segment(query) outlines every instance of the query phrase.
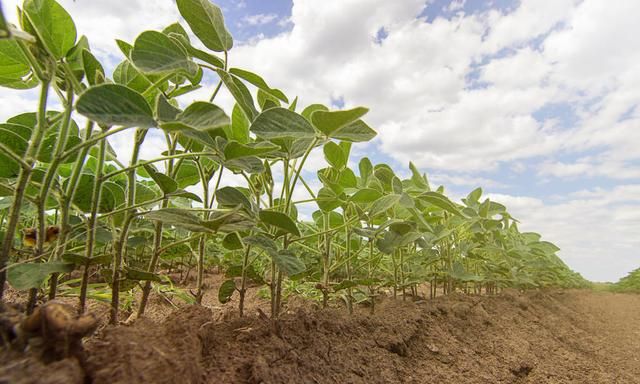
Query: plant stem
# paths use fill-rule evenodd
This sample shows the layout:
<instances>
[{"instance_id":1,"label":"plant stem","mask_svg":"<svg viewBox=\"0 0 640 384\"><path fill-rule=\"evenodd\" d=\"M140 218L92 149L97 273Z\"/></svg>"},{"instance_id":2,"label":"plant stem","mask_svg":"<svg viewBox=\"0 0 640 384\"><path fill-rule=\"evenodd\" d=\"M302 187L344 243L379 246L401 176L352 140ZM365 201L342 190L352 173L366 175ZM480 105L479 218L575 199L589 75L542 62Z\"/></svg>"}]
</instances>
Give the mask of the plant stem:
<instances>
[{"instance_id":1,"label":"plant stem","mask_svg":"<svg viewBox=\"0 0 640 384\"><path fill-rule=\"evenodd\" d=\"M119 238L115 241L114 248L114 255L112 279L112 294L110 318L109 323L115 325L118 321L120 277L120 270L122 266L122 262L128 234L129 227L135 216L134 212L132 211L131 207L135 205L136 187L136 171L133 169L128 172L128 191L125 205L131 209L126 212ZM141 145L148 130L137 128L135 136L135 140L130 163L132 165L137 163Z\"/></svg>"},{"instance_id":2,"label":"plant stem","mask_svg":"<svg viewBox=\"0 0 640 384\"><path fill-rule=\"evenodd\" d=\"M35 158L40 148L44 134L46 130L46 109L50 80L47 79L41 82L41 88L39 100L39 107L37 113L37 123L35 128L32 133L25 155L25 162L31 166L28 168L22 168L19 173L13 197L13 202L9 212L9 216L0 254L0 300L3 300L4 289L6 278L6 272L5 268L8 262L10 252L12 248L15 234L20 216L20 212L27 185L32 173L32 168L35 162Z\"/></svg>"}]
</instances>

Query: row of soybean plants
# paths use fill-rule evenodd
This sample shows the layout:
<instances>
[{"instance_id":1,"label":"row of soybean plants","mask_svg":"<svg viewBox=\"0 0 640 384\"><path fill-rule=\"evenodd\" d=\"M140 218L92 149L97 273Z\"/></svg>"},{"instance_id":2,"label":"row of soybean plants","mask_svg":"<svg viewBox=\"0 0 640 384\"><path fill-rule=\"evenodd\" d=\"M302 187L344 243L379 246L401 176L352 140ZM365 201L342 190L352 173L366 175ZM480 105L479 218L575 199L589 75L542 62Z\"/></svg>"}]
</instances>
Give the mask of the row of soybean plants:
<instances>
[{"instance_id":1,"label":"row of soybean plants","mask_svg":"<svg viewBox=\"0 0 640 384\"><path fill-rule=\"evenodd\" d=\"M222 259L228 280L220 286L219 299L224 303L237 293L241 315L248 286L264 284L269 287L273 318L277 318L283 301L283 287L302 285L313 287L325 303L340 296L351 311L355 302L374 302L380 289L416 294L418 285L427 282L434 289L495 292L500 287L576 286L584 282L556 256L558 248L533 233L521 233L504 206L481 197L481 188L470 193L461 206L445 196L443 188L431 189L426 177L411 164L411 178L402 181L387 164L373 164L365 157L358 162L358 174L348 166L352 143L371 141L376 133L362 120L367 108L333 111L318 103L303 108L252 72L228 66L228 53L233 44L219 8L207 0L177 0L177 8L199 43L192 42L186 29L177 22L162 31L143 31L132 43L116 40L124 56L109 79L85 36L78 37L72 17L54 0L25 0L19 11L19 28L0 20L0 85L15 89L39 89L36 111L13 116L0 126L0 298L7 278L14 288L30 291L30 307L45 287L51 300L56 297L62 283L74 282L79 298L79 311L84 312L91 272L97 271L110 290L112 324L118 321L121 293L141 286L138 315L143 315L152 286L162 279L159 267L168 255L187 254L194 260L197 277L196 303L203 299L205 262L213 253ZM322 150L329 167L317 171L322 188L314 192L302 175L308 158L313 150ZM205 71L220 79L209 99L181 107L177 98L200 88ZM124 130L134 130L130 163L120 164L107 138ZM140 159L140 148L151 129L162 133L167 144L161 158ZM213 102L223 86L237 101L230 116ZM313 220L298 220L297 205L316 203ZM243 186L227 187L221 175L233 173L243 178ZM17 239L21 233L31 236L32 248L27 255ZM305 189L309 199L295 201L294 190ZM199 184L201 195L185 189Z\"/></svg>"}]
</instances>

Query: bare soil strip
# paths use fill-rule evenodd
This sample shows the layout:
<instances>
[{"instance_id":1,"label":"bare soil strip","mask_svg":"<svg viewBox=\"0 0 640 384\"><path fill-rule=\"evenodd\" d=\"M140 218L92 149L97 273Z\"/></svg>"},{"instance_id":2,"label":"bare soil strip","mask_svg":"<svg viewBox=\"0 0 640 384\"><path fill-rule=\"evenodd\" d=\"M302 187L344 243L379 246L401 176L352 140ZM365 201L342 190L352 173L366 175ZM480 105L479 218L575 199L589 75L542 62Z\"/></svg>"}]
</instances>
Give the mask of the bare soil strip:
<instances>
[{"instance_id":1,"label":"bare soil strip","mask_svg":"<svg viewBox=\"0 0 640 384\"><path fill-rule=\"evenodd\" d=\"M143 320L132 326L105 329L86 343L87 360L83 368L71 358L45 366L33 357L2 351L0 367L0 383L261 383L607 383L640 383L640 296L582 291L506 293L495 297L454 295L415 303L388 299L379 305L376 315L370 316L364 308L352 317L342 309L316 310L307 303L290 304L288 311L276 329L270 321L258 316L240 319L201 307L187 307L170 315L162 322Z\"/></svg>"}]
</instances>

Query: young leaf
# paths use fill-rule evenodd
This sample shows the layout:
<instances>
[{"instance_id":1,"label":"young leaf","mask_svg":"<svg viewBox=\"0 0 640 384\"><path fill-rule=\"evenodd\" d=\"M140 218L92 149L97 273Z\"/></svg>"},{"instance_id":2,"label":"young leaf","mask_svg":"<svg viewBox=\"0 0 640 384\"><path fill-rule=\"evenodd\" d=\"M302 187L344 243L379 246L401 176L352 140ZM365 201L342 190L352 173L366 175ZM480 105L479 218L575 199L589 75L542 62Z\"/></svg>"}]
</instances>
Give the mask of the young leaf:
<instances>
[{"instance_id":1,"label":"young leaf","mask_svg":"<svg viewBox=\"0 0 640 384\"><path fill-rule=\"evenodd\" d=\"M217 73L227 89L228 89L242 110L249 121L253 121L258 114L258 112L255 107L252 95L246 86L237 78L223 70L216 70Z\"/></svg>"},{"instance_id":2,"label":"young leaf","mask_svg":"<svg viewBox=\"0 0 640 384\"><path fill-rule=\"evenodd\" d=\"M47 263L28 263L20 264L10 267L7 272L9 282L16 290L25 290L33 288L39 288L46 279L53 273L64 273L74 271L74 264L70 263L52 262Z\"/></svg>"},{"instance_id":3,"label":"young leaf","mask_svg":"<svg viewBox=\"0 0 640 384\"><path fill-rule=\"evenodd\" d=\"M131 52L131 59L135 66L143 72L153 74L182 73L189 76L194 76L198 70L198 66L192 61L191 61L183 47L168 36L162 33L155 31L145 31L138 36L135 41L133 50Z\"/></svg>"},{"instance_id":4,"label":"young leaf","mask_svg":"<svg viewBox=\"0 0 640 384\"><path fill-rule=\"evenodd\" d=\"M292 276L300 273L305 271L306 267L304 263L297 257L293 251L286 249L288 250L280 250L279 252L272 254L273 259L276 265L284 274L288 276Z\"/></svg>"},{"instance_id":5,"label":"young leaf","mask_svg":"<svg viewBox=\"0 0 640 384\"><path fill-rule=\"evenodd\" d=\"M274 139L289 138L297 139L300 138L313 138L316 132L309 122L300 115L285 108L273 108L259 114L249 129L258 136L268 140Z\"/></svg>"},{"instance_id":6,"label":"young leaf","mask_svg":"<svg viewBox=\"0 0 640 384\"><path fill-rule=\"evenodd\" d=\"M228 71L232 74L248 82L257 87L261 90L274 97L286 103L290 103L289 102L285 94L281 91L277 89L273 89L269 87L262 77L252 72L237 68L232 68Z\"/></svg>"},{"instance_id":7,"label":"young leaf","mask_svg":"<svg viewBox=\"0 0 640 384\"><path fill-rule=\"evenodd\" d=\"M236 289L236 285L234 279L229 279L231 280L227 280L220 286L218 294L218 299L220 303L224 304L230 301L232 297L232 296Z\"/></svg>"},{"instance_id":8,"label":"young leaf","mask_svg":"<svg viewBox=\"0 0 640 384\"><path fill-rule=\"evenodd\" d=\"M177 5L180 13L188 23L193 32L207 48L217 52L224 51L229 51L233 45L233 40L231 35L227 30L224 24L224 19L221 10L209 0L177 0Z\"/></svg>"},{"instance_id":9,"label":"young leaf","mask_svg":"<svg viewBox=\"0 0 640 384\"><path fill-rule=\"evenodd\" d=\"M216 199L220 207L231 207L241 206L249 212L253 211L251 203L247 197L241 192L236 188L228 186L219 189L216 193Z\"/></svg>"},{"instance_id":10,"label":"young leaf","mask_svg":"<svg viewBox=\"0 0 640 384\"><path fill-rule=\"evenodd\" d=\"M58 4L55 0L26 0L23 5L23 11L35 33L38 37L38 40L55 59L59 60L66 56L67 52L74 47L77 35L76 28L72 18L63 7Z\"/></svg>"},{"instance_id":11,"label":"young leaf","mask_svg":"<svg viewBox=\"0 0 640 384\"><path fill-rule=\"evenodd\" d=\"M178 188L177 182L170 177L166 175L159 172L153 167L151 165L145 164L143 167L149 175L156 183L160 188L164 194L169 194L176 191Z\"/></svg>"},{"instance_id":12,"label":"young leaf","mask_svg":"<svg viewBox=\"0 0 640 384\"><path fill-rule=\"evenodd\" d=\"M460 216L462 215L456 205L450 200L445 196L439 193L435 192L425 192L420 195L419 199L427 202L451 213Z\"/></svg>"},{"instance_id":13,"label":"young leaf","mask_svg":"<svg viewBox=\"0 0 640 384\"><path fill-rule=\"evenodd\" d=\"M265 210L261 210L259 213L259 217L262 222L266 224L271 225L288 233L292 234L296 236L300 236L300 233L294 221L290 217L285 214L281 212Z\"/></svg>"},{"instance_id":14,"label":"young leaf","mask_svg":"<svg viewBox=\"0 0 640 384\"><path fill-rule=\"evenodd\" d=\"M334 111L327 111L317 110L311 114L311 120L315 127L325 134L327 137L332 138L332 134L336 131L353 123L359 119L367 113L369 109L362 107L358 107L350 110Z\"/></svg>"},{"instance_id":15,"label":"young leaf","mask_svg":"<svg viewBox=\"0 0 640 384\"><path fill-rule=\"evenodd\" d=\"M332 141L330 141L325 144L323 149L325 158L329 164L333 167L337 169L343 169L346 165L348 160L347 156L343 150L341 146Z\"/></svg>"},{"instance_id":16,"label":"young leaf","mask_svg":"<svg viewBox=\"0 0 640 384\"><path fill-rule=\"evenodd\" d=\"M149 105L142 95L135 91L125 86L114 84L103 84L87 89L79 98L76 104L76 108L79 113L92 120L105 125L135 126L143 128L154 127L156 123L153 118L153 113Z\"/></svg>"}]
</instances>

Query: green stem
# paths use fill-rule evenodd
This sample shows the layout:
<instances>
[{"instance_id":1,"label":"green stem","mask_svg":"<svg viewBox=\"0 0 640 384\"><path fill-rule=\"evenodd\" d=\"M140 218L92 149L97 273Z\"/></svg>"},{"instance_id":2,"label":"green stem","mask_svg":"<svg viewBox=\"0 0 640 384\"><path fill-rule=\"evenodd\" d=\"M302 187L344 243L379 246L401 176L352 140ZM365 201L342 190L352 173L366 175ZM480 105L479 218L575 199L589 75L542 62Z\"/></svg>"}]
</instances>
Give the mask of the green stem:
<instances>
[{"instance_id":1,"label":"green stem","mask_svg":"<svg viewBox=\"0 0 640 384\"><path fill-rule=\"evenodd\" d=\"M5 268L9 259L9 255L13 245L14 238L27 185L32 173L32 168L35 162L35 158L40 148L43 136L46 130L46 111L48 94L50 82L47 80L41 82L41 90L39 100L39 107L37 113L37 123L35 128L32 133L25 155L25 161L31 166L21 169L18 176L14 193L12 206L10 207L9 216L0 254L0 300L3 300L4 289L6 278L6 272Z\"/></svg>"}]
</instances>

